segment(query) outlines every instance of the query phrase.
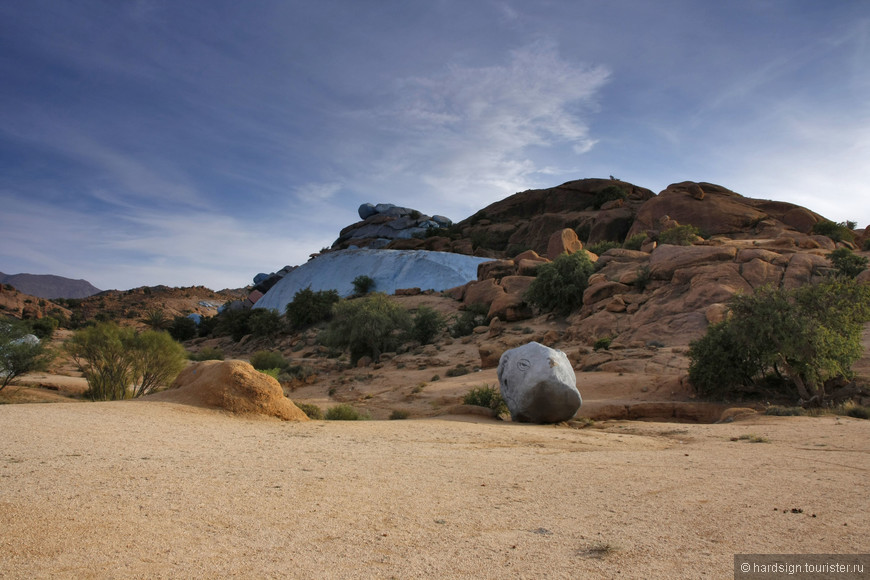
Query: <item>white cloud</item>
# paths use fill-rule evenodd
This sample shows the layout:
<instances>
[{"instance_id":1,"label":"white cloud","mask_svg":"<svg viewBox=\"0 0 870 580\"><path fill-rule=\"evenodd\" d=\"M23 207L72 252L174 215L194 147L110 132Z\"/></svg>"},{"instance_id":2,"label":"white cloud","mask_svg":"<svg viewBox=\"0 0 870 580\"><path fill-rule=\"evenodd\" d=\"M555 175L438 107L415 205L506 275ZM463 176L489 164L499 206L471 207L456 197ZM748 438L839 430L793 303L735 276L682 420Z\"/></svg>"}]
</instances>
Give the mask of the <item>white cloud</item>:
<instances>
[{"instance_id":1,"label":"white cloud","mask_svg":"<svg viewBox=\"0 0 870 580\"><path fill-rule=\"evenodd\" d=\"M597 141L590 136L588 116L596 110L598 94L610 77L606 67L577 65L563 60L552 43L538 42L511 52L506 64L481 67L473 67L454 64L439 74L402 79L398 86L399 98L389 109L378 111L376 117L382 129L395 139L395 145L386 152L376 180L385 183L413 179L430 187L429 193L438 195L439 202L467 208L502 197L507 193L539 185L542 176L554 173L552 150L559 147L578 155L588 152ZM543 150L549 151L545 161L540 155Z\"/></svg>"}]
</instances>

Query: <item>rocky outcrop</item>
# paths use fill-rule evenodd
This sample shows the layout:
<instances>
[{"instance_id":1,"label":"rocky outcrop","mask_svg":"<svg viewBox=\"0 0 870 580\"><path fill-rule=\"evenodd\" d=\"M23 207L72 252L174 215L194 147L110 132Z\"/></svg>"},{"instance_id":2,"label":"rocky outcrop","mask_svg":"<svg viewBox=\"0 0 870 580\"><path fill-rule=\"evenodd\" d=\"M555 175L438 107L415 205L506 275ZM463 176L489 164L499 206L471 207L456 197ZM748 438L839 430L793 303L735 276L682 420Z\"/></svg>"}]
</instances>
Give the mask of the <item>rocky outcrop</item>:
<instances>
[{"instance_id":1,"label":"rocky outcrop","mask_svg":"<svg viewBox=\"0 0 870 580\"><path fill-rule=\"evenodd\" d=\"M567 356L564 352L547 347L536 342L532 342L507 351L501 355L498 367L498 375L501 393L510 411L512 420L519 422L544 423L555 423L568 420L574 416L582 403L581 395L576 387L576 377Z\"/></svg>"},{"instance_id":2,"label":"rocky outcrop","mask_svg":"<svg viewBox=\"0 0 870 580\"><path fill-rule=\"evenodd\" d=\"M203 407L220 409L239 414L272 416L287 421L309 421L308 417L286 396L277 380L256 370L248 362L234 360L230 361L209 361L197 363L188 367L178 375L170 389L147 397L148 400L171 402Z\"/></svg>"},{"instance_id":3,"label":"rocky outcrop","mask_svg":"<svg viewBox=\"0 0 870 580\"><path fill-rule=\"evenodd\" d=\"M747 198L724 187L709 183L682 182L673 184L641 206L637 212L635 221L628 232L628 236L661 230L659 221L664 215L681 224L696 226L704 235L725 235L741 237L752 237L760 233L776 234L784 230L793 230L799 233L808 234L812 228L822 217L799 206L784 202Z\"/></svg>"},{"instance_id":4,"label":"rocky outcrop","mask_svg":"<svg viewBox=\"0 0 870 580\"><path fill-rule=\"evenodd\" d=\"M579 237L590 243L606 240L622 241L631 224L634 214L646 201L656 197L652 191L619 180L595 179L584 179L565 183L553 188L520 192L484 208L455 226L464 238L474 240L474 252L502 258L506 254L513 255L529 248L541 255L547 255L551 236L566 229L585 233ZM626 196L618 202L596 209L596 195L611 187L619 188Z\"/></svg>"},{"instance_id":5,"label":"rocky outcrop","mask_svg":"<svg viewBox=\"0 0 870 580\"><path fill-rule=\"evenodd\" d=\"M337 290L341 296L349 296L354 292L353 281L357 276L366 275L375 280L374 291L391 294L401 288L416 288L439 291L463 285L472 280L476 280L478 265L487 259L477 257L441 252L358 249L335 251L322 254L290 272L282 278L256 303L255 308L276 309L282 313L298 291L309 287L313 290Z\"/></svg>"},{"instance_id":6,"label":"rocky outcrop","mask_svg":"<svg viewBox=\"0 0 870 580\"><path fill-rule=\"evenodd\" d=\"M428 230L451 227L452 221L441 215L430 216L425 215L416 210L387 203L377 204L366 203L359 206L358 213L362 221L353 224L342 229L338 238L332 245L332 249L342 249L351 247L386 248L392 241L426 237Z\"/></svg>"}]
</instances>

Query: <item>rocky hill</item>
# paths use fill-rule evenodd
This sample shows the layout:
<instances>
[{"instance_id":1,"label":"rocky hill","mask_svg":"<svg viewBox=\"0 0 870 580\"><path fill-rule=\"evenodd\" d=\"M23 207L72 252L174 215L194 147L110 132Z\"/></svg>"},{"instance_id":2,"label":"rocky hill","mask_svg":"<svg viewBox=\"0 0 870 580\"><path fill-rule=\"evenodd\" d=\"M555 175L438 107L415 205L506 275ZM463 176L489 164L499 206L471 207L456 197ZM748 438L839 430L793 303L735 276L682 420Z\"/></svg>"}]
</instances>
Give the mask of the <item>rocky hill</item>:
<instances>
[{"instance_id":1,"label":"rocky hill","mask_svg":"<svg viewBox=\"0 0 870 580\"><path fill-rule=\"evenodd\" d=\"M0 284L9 284L22 293L44 299L67 298L85 298L101 291L85 280L81 279L77 280L53 275L37 275L24 273L11 275L0 272Z\"/></svg>"}]
</instances>

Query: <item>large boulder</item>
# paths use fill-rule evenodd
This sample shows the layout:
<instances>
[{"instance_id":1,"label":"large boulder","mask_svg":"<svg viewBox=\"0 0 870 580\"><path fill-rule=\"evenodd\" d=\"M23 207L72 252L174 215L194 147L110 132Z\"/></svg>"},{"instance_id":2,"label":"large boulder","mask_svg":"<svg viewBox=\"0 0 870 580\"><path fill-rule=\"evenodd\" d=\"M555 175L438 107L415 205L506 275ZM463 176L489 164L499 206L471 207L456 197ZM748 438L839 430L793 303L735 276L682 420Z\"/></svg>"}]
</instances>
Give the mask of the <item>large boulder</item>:
<instances>
[{"instance_id":1,"label":"large boulder","mask_svg":"<svg viewBox=\"0 0 870 580\"><path fill-rule=\"evenodd\" d=\"M439 291L460 286L477 279L477 266L489 259L451 253L416 250L389 250L357 249L328 252L320 255L290 272L276 283L256 304L255 308L268 308L284 312L287 304L293 301L296 292L309 287L314 291L335 289L341 296L348 296L354 293L353 280L360 275L370 276L376 282L373 290L390 294L401 288L416 288Z\"/></svg>"},{"instance_id":2,"label":"large boulder","mask_svg":"<svg viewBox=\"0 0 870 580\"><path fill-rule=\"evenodd\" d=\"M514 421L537 423L555 423L571 419L583 403L576 385L576 376L567 356L564 352L547 347L536 342L531 342L524 345L504 352L500 358L497 372L502 396L506 403Z\"/></svg>"}]
</instances>

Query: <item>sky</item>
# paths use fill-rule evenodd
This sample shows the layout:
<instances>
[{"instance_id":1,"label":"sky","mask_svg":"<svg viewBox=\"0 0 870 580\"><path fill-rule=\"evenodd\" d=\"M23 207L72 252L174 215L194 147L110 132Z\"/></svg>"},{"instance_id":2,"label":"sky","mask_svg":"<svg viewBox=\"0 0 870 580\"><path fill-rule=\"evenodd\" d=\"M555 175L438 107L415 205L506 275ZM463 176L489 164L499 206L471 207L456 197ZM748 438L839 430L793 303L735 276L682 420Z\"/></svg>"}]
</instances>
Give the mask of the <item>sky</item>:
<instances>
[{"instance_id":1,"label":"sky","mask_svg":"<svg viewBox=\"0 0 870 580\"><path fill-rule=\"evenodd\" d=\"M393 203L458 221L513 193L583 178L613 176L657 192L685 180L714 182L748 197L780 200L802 205L832 220L870 224L870 3L865 0L732 0L725 2L686 0L429 0L421 3L404 0L121 0L30 0L0 3L0 271L84 278L101 289L127 289L145 285L243 287L257 274L300 264L336 239L341 228L357 221L360 203Z\"/></svg>"}]
</instances>

